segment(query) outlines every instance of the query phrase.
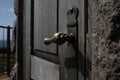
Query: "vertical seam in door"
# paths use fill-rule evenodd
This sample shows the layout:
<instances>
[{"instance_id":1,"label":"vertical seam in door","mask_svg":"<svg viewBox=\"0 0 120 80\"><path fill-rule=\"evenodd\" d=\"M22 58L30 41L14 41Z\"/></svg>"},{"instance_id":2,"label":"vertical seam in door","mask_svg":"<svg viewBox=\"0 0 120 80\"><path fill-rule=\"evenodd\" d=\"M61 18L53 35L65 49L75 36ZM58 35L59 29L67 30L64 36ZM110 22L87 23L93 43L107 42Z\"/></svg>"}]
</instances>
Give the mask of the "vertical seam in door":
<instances>
[{"instance_id":1,"label":"vertical seam in door","mask_svg":"<svg viewBox=\"0 0 120 80\"><path fill-rule=\"evenodd\" d=\"M84 37L85 35L84 39L85 37L85 43L84 50L85 54L84 57L85 55L84 62L85 68L85 72L84 76L85 76L84 80L86 80L86 76L87 78L86 73L86 67L87 69L86 59L87 55L86 57L86 34L88 31L88 0L85 0L84 5L84 15L85 13L84 18L85 18L84 21L85 32Z\"/></svg>"},{"instance_id":2,"label":"vertical seam in door","mask_svg":"<svg viewBox=\"0 0 120 80\"><path fill-rule=\"evenodd\" d=\"M30 37L31 41L31 45L30 43L31 47L31 55L34 54L34 50L33 52L34 48L34 44L33 46L34 42L34 0L31 0L31 34L30 32L31 36Z\"/></svg>"},{"instance_id":3,"label":"vertical seam in door","mask_svg":"<svg viewBox=\"0 0 120 80\"><path fill-rule=\"evenodd\" d=\"M24 7L23 6L24 0L18 0L18 13L19 13L18 17L17 21L18 20L17 34L17 61L19 64L17 67L17 80L23 80L23 19L24 21L23 16ZM19 57L18 58L18 56L19 56Z\"/></svg>"},{"instance_id":4,"label":"vertical seam in door","mask_svg":"<svg viewBox=\"0 0 120 80\"><path fill-rule=\"evenodd\" d=\"M57 0L57 11L56 9L57 13L56 16L57 20L56 24L57 30L56 28L57 33L59 30L59 0ZM56 50L58 56L58 51L59 53L58 48L58 44L57 47L57 52Z\"/></svg>"},{"instance_id":5,"label":"vertical seam in door","mask_svg":"<svg viewBox=\"0 0 120 80\"><path fill-rule=\"evenodd\" d=\"M31 55L35 53L33 53L34 51L33 52L34 48L33 50L34 38L34 0L31 0L30 7L30 49L31 47L30 51L30 55L31 53L29 63L30 67L30 71L29 76L31 79ZM31 80L33 80L32 78Z\"/></svg>"},{"instance_id":6,"label":"vertical seam in door","mask_svg":"<svg viewBox=\"0 0 120 80\"><path fill-rule=\"evenodd\" d=\"M59 29L59 0L57 0L57 16L56 14L57 18L57 22L56 24L57 30L58 33ZM57 44L57 55L59 56L59 46ZM60 76L60 67L59 70L59 80L61 79ZM59 58L60 57L58 57L58 58Z\"/></svg>"}]
</instances>

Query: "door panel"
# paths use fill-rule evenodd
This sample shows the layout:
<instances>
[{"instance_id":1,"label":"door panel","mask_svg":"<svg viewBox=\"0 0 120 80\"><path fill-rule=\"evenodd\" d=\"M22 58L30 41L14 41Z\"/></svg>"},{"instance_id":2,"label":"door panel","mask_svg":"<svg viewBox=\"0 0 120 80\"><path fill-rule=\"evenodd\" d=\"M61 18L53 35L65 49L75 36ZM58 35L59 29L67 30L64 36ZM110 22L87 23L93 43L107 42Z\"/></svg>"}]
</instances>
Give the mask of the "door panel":
<instances>
[{"instance_id":1,"label":"door panel","mask_svg":"<svg viewBox=\"0 0 120 80\"><path fill-rule=\"evenodd\" d=\"M31 78L34 80L59 80L59 59L57 55L57 45L55 44L45 45L44 42L44 38L50 38L52 37L54 33L56 33L58 28L57 27L57 0L34 0L34 11L33 9L34 13L34 29L33 34L34 32L33 42L34 40L33 45L34 45L33 50L33 55L31 55Z\"/></svg>"},{"instance_id":2,"label":"door panel","mask_svg":"<svg viewBox=\"0 0 120 80\"><path fill-rule=\"evenodd\" d=\"M32 71L31 76L31 78L35 80L59 80L59 65L52 63L43 59L39 59L41 58L35 56L31 56L31 65L33 65L31 68L31 73Z\"/></svg>"},{"instance_id":3,"label":"door panel","mask_svg":"<svg viewBox=\"0 0 120 80\"><path fill-rule=\"evenodd\" d=\"M34 49L39 51L43 51L53 53L57 54L55 53L57 53L56 50L56 45L54 44L50 44L52 45L46 46L44 43L44 38L47 37L52 37L53 35L57 30L57 0L35 0L34 3Z\"/></svg>"}]
</instances>

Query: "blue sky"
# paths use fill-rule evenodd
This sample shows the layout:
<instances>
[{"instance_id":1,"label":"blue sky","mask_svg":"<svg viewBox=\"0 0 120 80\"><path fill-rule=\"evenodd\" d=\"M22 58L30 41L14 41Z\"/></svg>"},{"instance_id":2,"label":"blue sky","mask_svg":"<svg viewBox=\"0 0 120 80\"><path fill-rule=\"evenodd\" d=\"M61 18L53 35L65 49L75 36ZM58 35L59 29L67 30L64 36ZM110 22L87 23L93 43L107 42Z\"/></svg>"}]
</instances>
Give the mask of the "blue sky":
<instances>
[{"instance_id":1,"label":"blue sky","mask_svg":"<svg viewBox=\"0 0 120 80\"><path fill-rule=\"evenodd\" d=\"M16 17L14 13L14 2L13 1L15 0L0 0L0 25L10 25L12 27L15 19Z\"/></svg>"},{"instance_id":2,"label":"blue sky","mask_svg":"<svg viewBox=\"0 0 120 80\"><path fill-rule=\"evenodd\" d=\"M14 0L0 0L0 25L6 26L10 25L9 26L13 27L13 24L16 18L16 17L14 13ZM0 29L0 39L3 39L3 29ZM4 30L4 34L5 34L4 38L6 39L6 30Z\"/></svg>"}]
</instances>

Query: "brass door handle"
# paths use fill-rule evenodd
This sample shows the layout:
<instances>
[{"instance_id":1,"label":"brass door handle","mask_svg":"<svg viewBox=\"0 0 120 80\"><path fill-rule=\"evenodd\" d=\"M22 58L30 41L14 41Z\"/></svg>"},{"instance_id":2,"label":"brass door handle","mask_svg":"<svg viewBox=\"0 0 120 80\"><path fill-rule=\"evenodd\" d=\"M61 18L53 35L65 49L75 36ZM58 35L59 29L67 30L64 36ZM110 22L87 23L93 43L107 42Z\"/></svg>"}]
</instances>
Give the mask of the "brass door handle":
<instances>
[{"instance_id":1,"label":"brass door handle","mask_svg":"<svg viewBox=\"0 0 120 80\"><path fill-rule=\"evenodd\" d=\"M44 41L45 44L48 45L52 43L57 43L55 44L61 45L67 41L69 41L69 42L73 40L74 37L73 34L67 34L60 32L58 32L54 34L52 38L45 38Z\"/></svg>"}]
</instances>

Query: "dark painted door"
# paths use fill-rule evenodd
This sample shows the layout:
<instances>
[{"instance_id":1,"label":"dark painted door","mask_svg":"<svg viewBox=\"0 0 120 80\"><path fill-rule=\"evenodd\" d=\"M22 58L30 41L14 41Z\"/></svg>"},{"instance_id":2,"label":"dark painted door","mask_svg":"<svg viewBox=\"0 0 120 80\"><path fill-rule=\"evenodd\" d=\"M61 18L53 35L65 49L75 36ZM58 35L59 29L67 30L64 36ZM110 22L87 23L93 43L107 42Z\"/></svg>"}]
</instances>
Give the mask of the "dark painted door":
<instances>
[{"instance_id":1,"label":"dark painted door","mask_svg":"<svg viewBox=\"0 0 120 80\"><path fill-rule=\"evenodd\" d=\"M24 19L26 22L26 26L31 26L29 30L32 32L25 32L31 34L31 45L29 45L32 50L30 61L31 61L30 69L31 73L31 79L36 80L85 80L85 74L86 76L85 67L85 63L86 65L84 54L85 56L85 39L84 20L85 16L84 11L84 0L31 0L25 1L26 9L26 12L23 14L26 14ZM50 38L57 32L62 32L66 34L73 33L75 36L75 40L73 40L70 42L65 42L64 44L60 45L54 44L56 43L52 43L49 45L45 45L44 40L46 38ZM79 12L77 20L78 20L78 23L76 23L77 25L69 27L68 26L69 21L72 22L70 21L72 20L68 20L68 16L67 12L72 9L70 8L77 8ZM27 23L27 19L31 21L28 25ZM27 15L29 9L31 14ZM70 12L72 13L75 11L74 10ZM30 73L26 70L26 74L27 76L27 72ZM31 15L30 19L29 16L29 15ZM26 5L27 3L29 6ZM27 66L26 69L27 70Z\"/></svg>"}]
</instances>

